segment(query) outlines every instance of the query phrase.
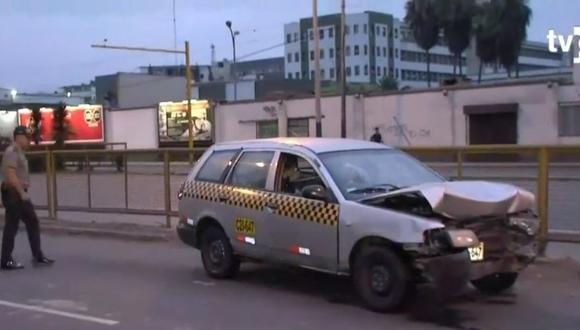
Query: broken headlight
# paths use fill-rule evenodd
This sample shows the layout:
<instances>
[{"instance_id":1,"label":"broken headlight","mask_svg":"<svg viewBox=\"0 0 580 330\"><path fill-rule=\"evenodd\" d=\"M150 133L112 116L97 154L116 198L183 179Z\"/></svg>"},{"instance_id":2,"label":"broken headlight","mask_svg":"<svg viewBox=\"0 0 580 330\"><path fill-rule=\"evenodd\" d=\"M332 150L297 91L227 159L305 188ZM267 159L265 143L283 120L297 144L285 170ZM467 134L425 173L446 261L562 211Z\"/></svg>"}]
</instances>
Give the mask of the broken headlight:
<instances>
[{"instance_id":1,"label":"broken headlight","mask_svg":"<svg viewBox=\"0 0 580 330\"><path fill-rule=\"evenodd\" d=\"M534 236L538 233L539 227L539 222L537 218L517 216L518 215L509 217L508 221L510 226L515 228L525 233L530 236Z\"/></svg>"},{"instance_id":2,"label":"broken headlight","mask_svg":"<svg viewBox=\"0 0 580 330\"><path fill-rule=\"evenodd\" d=\"M473 231L464 229L452 229L448 230L440 229L430 230L424 232L424 240L426 245L432 247L445 250L446 249L459 249L468 248L476 245L480 242Z\"/></svg>"}]
</instances>

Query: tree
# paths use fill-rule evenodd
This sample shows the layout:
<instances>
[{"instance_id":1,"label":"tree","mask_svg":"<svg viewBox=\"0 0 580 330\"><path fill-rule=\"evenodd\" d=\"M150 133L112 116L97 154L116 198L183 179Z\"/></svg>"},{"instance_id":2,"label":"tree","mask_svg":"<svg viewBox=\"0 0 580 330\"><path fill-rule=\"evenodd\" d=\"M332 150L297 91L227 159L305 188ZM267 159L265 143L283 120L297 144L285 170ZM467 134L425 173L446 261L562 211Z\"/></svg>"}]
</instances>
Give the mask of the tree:
<instances>
[{"instance_id":1,"label":"tree","mask_svg":"<svg viewBox=\"0 0 580 330\"><path fill-rule=\"evenodd\" d=\"M472 23L476 10L476 5L475 0L438 0L437 5L438 14L443 30L445 39L447 43L449 51L453 54L455 59L453 73L456 77L456 68L458 64L460 77L463 73L461 55L469 46L472 33Z\"/></svg>"},{"instance_id":2,"label":"tree","mask_svg":"<svg viewBox=\"0 0 580 330\"><path fill-rule=\"evenodd\" d=\"M516 67L516 76L519 76L518 64L518 60L521 49L521 45L527 36L527 28L531 20L532 13L527 0L502 0L502 11L499 34L497 40L497 51L499 61L507 71L509 77L511 77L511 72L514 66Z\"/></svg>"},{"instance_id":3,"label":"tree","mask_svg":"<svg viewBox=\"0 0 580 330\"><path fill-rule=\"evenodd\" d=\"M35 145L39 145L41 136L41 128L42 114L39 107L36 106L32 108L31 119L31 128L30 126L32 139L34 141Z\"/></svg>"},{"instance_id":4,"label":"tree","mask_svg":"<svg viewBox=\"0 0 580 330\"><path fill-rule=\"evenodd\" d=\"M398 81L393 78L389 76L384 76L378 83L378 84L381 89L385 91L394 90L398 90Z\"/></svg>"},{"instance_id":5,"label":"tree","mask_svg":"<svg viewBox=\"0 0 580 330\"><path fill-rule=\"evenodd\" d=\"M495 63L498 57L496 44L500 29L499 24L501 18L502 8L500 0L490 0L492 1L482 3L477 9L477 13L474 19L474 29L476 48L476 54L480 60L478 76L478 82L481 83L483 65L487 63Z\"/></svg>"},{"instance_id":6,"label":"tree","mask_svg":"<svg viewBox=\"0 0 580 330\"><path fill-rule=\"evenodd\" d=\"M440 26L440 22L434 0L409 0L406 4L406 12L405 21L413 32L416 43L426 52L427 66L427 75L428 87L431 87L430 60L430 49L436 45L439 39Z\"/></svg>"}]
</instances>

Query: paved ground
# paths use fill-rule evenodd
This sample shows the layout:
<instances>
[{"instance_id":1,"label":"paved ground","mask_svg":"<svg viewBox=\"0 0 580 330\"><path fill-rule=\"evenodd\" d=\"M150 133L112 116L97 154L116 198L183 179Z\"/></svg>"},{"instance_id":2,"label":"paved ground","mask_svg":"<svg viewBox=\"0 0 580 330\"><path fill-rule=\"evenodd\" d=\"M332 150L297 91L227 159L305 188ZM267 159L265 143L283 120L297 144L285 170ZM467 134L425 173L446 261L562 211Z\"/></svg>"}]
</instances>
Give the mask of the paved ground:
<instances>
[{"instance_id":1,"label":"paved ground","mask_svg":"<svg viewBox=\"0 0 580 330\"><path fill-rule=\"evenodd\" d=\"M568 165L566 166L552 166L549 190L549 206L550 228L555 229L580 230L580 206L578 194L580 190L580 165ZM127 177L127 187L128 207L134 209L143 209L164 210L164 188L162 170L161 166L152 166L136 165L129 167L129 173ZM90 175L91 207L125 208L125 174L114 172L113 168L96 168ZM481 165L465 164L464 175L470 178L479 178L510 183L523 187L535 193L537 186L535 178L538 168L534 165ZM89 179L86 173L68 171L58 173L57 180L58 203L62 206L74 206L89 207ZM186 176L188 166L176 164L171 167L171 199L172 209L176 211L177 205L176 192ZM33 177L32 197L34 202L39 205L46 205L46 175L36 173ZM453 166L437 164L433 167L446 177L455 175L455 170Z\"/></svg>"},{"instance_id":2,"label":"paved ground","mask_svg":"<svg viewBox=\"0 0 580 330\"><path fill-rule=\"evenodd\" d=\"M580 265L567 260L546 264L534 265L525 272L514 291L497 297L484 297L470 290L461 298L447 305L431 302L428 288L422 288L419 306L397 314L383 315L369 312L356 305L348 280L300 270L289 270L268 266L245 265L238 279L230 281L216 281L208 279L201 268L198 253L176 242L164 243L142 243L101 240L63 236L44 236L45 250L58 261L53 268L34 269L30 267L20 272L0 273L0 323L3 329L173 329L177 330L194 329L401 329L578 329L580 321ZM18 239L17 256L22 260L28 260L26 240L22 234Z\"/></svg>"}]
</instances>

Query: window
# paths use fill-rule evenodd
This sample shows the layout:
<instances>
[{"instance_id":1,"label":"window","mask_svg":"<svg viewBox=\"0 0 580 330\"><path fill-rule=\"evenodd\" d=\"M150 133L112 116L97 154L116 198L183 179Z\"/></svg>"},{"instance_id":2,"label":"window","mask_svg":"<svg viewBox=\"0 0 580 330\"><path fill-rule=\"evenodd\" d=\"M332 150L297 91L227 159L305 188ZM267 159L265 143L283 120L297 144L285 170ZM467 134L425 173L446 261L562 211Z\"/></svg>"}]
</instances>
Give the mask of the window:
<instances>
[{"instance_id":1,"label":"window","mask_svg":"<svg viewBox=\"0 0 580 330\"><path fill-rule=\"evenodd\" d=\"M376 48L376 56L378 57L382 56L381 55L380 47L378 45Z\"/></svg>"},{"instance_id":2,"label":"window","mask_svg":"<svg viewBox=\"0 0 580 330\"><path fill-rule=\"evenodd\" d=\"M329 38L333 38L334 30L332 27L328 29L328 34Z\"/></svg>"},{"instance_id":3,"label":"window","mask_svg":"<svg viewBox=\"0 0 580 330\"><path fill-rule=\"evenodd\" d=\"M294 60L295 62L299 62L299 54L297 51L294 55Z\"/></svg>"},{"instance_id":4,"label":"window","mask_svg":"<svg viewBox=\"0 0 580 330\"><path fill-rule=\"evenodd\" d=\"M359 26L358 24L354 24L353 27L353 34L358 34L359 30Z\"/></svg>"},{"instance_id":5,"label":"window","mask_svg":"<svg viewBox=\"0 0 580 330\"><path fill-rule=\"evenodd\" d=\"M376 73L377 71L377 76L381 76L381 70L380 66L377 66Z\"/></svg>"},{"instance_id":6,"label":"window","mask_svg":"<svg viewBox=\"0 0 580 330\"><path fill-rule=\"evenodd\" d=\"M330 79L334 79L335 77L335 70L334 68L330 68L329 75L330 73Z\"/></svg>"},{"instance_id":7,"label":"window","mask_svg":"<svg viewBox=\"0 0 580 330\"><path fill-rule=\"evenodd\" d=\"M364 45L364 55L368 55L368 46L366 45Z\"/></svg>"},{"instance_id":8,"label":"window","mask_svg":"<svg viewBox=\"0 0 580 330\"><path fill-rule=\"evenodd\" d=\"M377 25L376 28L376 35L379 36L380 36L380 26Z\"/></svg>"},{"instance_id":9,"label":"window","mask_svg":"<svg viewBox=\"0 0 580 330\"><path fill-rule=\"evenodd\" d=\"M395 74L395 78L397 78L398 80L399 76L399 69L396 69Z\"/></svg>"},{"instance_id":10,"label":"window","mask_svg":"<svg viewBox=\"0 0 580 330\"><path fill-rule=\"evenodd\" d=\"M399 51L396 47L395 52L395 57L398 58L399 56Z\"/></svg>"},{"instance_id":11,"label":"window","mask_svg":"<svg viewBox=\"0 0 580 330\"><path fill-rule=\"evenodd\" d=\"M252 188L257 189L265 189L267 178L270 166L274 153L269 151L261 151L259 152L246 152L241 156L232 172L230 183L235 186Z\"/></svg>"},{"instance_id":12,"label":"window","mask_svg":"<svg viewBox=\"0 0 580 330\"><path fill-rule=\"evenodd\" d=\"M365 65L364 68L364 75L367 76L368 76L368 65Z\"/></svg>"},{"instance_id":13,"label":"window","mask_svg":"<svg viewBox=\"0 0 580 330\"><path fill-rule=\"evenodd\" d=\"M372 23L370 26L370 34L373 35L374 35L374 26Z\"/></svg>"},{"instance_id":14,"label":"window","mask_svg":"<svg viewBox=\"0 0 580 330\"><path fill-rule=\"evenodd\" d=\"M307 52L302 52L302 61L305 62L307 61Z\"/></svg>"},{"instance_id":15,"label":"window","mask_svg":"<svg viewBox=\"0 0 580 330\"><path fill-rule=\"evenodd\" d=\"M382 50L383 57L387 57L387 51L386 47L383 47ZM390 55L392 56L392 52Z\"/></svg>"},{"instance_id":16,"label":"window","mask_svg":"<svg viewBox=\"0 0 580 330\"><path fill-rule=\"evenodd\" d=\"M392 77L394 76L393 68L389 68L389 76ZM385 75L386 73L386 68L385 66L384 73Z\"/></svg>"},{"instance_id":17,"label":"window","mask_svg":"<svg viewBox=\"0 0 580 330\"><path fill-rule=\"evenodd\" d=\"M292 55L293 54L289 53L287 55L287 62L290 63L292 62Z\"/></svg>"},{"instance_id":18,"label":"window","mask_svg":"<svg viewBox=\"0 0 580 330\"><path fill-rule=\"evenodd\" d=\"M266 138L277 137L279 136L278 131L278 120L268 120L264 121L260 121L256 122L256 137L259 138Z\"/></svg>"},{"instance_id":19,"label":"window","mask_svg":"<svg viewBox=\"0 0 580 330\"><path fill-rule=\"evenodd\" d=\"M398 36L399 38L398 29L395 28L395 37L397 40Z\"/></svg>"},{"instance_id":20,"label":"window","mask_svg":"<svg viewBox=\"0 0 580 330\"><path fill-rule=\"evenodd\" d=\"M306 160L299 156L286 153L281 153L278 163L278 166L275 183L276 191L278 192L300 196L302 195L302 189L307 186L312 185L320 185L324 186L323 182L314 168Z\"/></svg>"},{"instance_id":21,"label":"window","mask_svg":"<svg viewBox=\"0 0 580 330\"><path fill-rule=\"evenodd\" d=\"M359 47L360 46L356 45L354 47L354 53L355 57L357 55L359 55L360 51L359 52Z\"/></svg>"},{"instance_id":22,"label":"window","mask_svg":"<svg viewBox=\"0 0 580 330\"><path fill-rule=\"evenodd\" d=\"M366 34L368 33L368 25L365 23L363 26L363 33Z\"/></svg>"},{"instance_id":23,"label":"window","mask_svg":"<svg viewBox=\"0 0 580 330\"><path fill-rule=\"evenodd\" d=\"M324 29L319 29L319 36L321 40L324 39Z\"/></svg>"},{"instance_id":24,"label":"window","mask_svg":"<svg viewBox=\"0 0 580 330\"><path fill-rule=\"evenodd\" d=\"M370 68L371 75L375 75L375 68L376 67L372 66Z\"/></svg>"},{"instance_id":25,"label":"window","mask_svg":"<svg viewBox=\"0 0 580 330\"><path fill-rule=\"evenodd\" d=\"M293 35L293 39L295 43L296 42L298 41L298 33L295 32Z\"/></svg>"},{"instance_id":26,"label":"window","mask_svg":"<svg viewBox=\"0 0 580 330\"><path fill-rule=\"evenodd\" d=\"M349 35L347 34L349 34L349 29L350 31L349 25L345 25L345 34Z\"/></svg>"},{"instance_id":27,"label":"window","mask_svg":"<svg viewBox=\"0 0 580 330\"><path fill-rule=\"evenodd\" d=\"M291 43L291 34L287 34L286 37L286 43Z\"/></svg>"},{"instance_id":28,"label":"window","mask_svg":"<svg viewBox=\"0 0 580 330\"><path fill-rule=\"evenodd\" d=\"M350 46L346 46L346 56L350 56Z\"/></svg>"},{"instance_id":29,"label":"window","mask_svg":"<svg viewBox=\"0 0 580 330\"><path fill-rule=\"evenodd\" d=\"M310 60L314 60L314 51L310 51Z\"/></svg>"},{"instance_id":30,"label":"window","mask_svg":"<svg viewBox=\"0 0 580 330\"><path fill-rule=\"evenodd\" d=\"M580 136L580 104L566 105L560 103L558 114L558 124L559 136Z\"/></svg>"},{"instance_id":31,"label":"window","mask_svg":"<svg viewBox=\"0 0 580 330\"><path fill-rule=\"evenodd\" d=\"M334 50L335 49L331 48L329 50L329 56L330 58L334 58Z\"/></svg>"},{"instance_id":32,"label":"window","mask_svg":"<svg viewBox=\"0 0 580 330\"><path fill-rule=\"evenodd\" d=\"M351 67L346 67L346 76L349 77L351 76Z\"/></svg>"},{"instance_id":33,"label":"window","mask_svg":"<svg viewBox=\"0 0 580 330\"><path fill-rule=\"evenodd\" d=\"M296 79L300 79L300 72L296 72L295 75L295 77Z\"/></svg>"},{"instance_id":34,"label":"window","mask_svg":"<svg viewBox=\"0 0 580 330\"><path fill-rule=\"evenodd\" d=\"M322 80L325 79L325 70L323 69L321 69L320 74Z\"/></svg>"},{"instance_id":35,"label":"window","mask_svg":"<svg viewBox=\"0 0 580 330\"><path fill-rule=\"evenodd\" d=\"M302 74L302 78L304 79L308 79L308 73L307 71L303 71Z\"/></svg>"},{"instance_id":36,"label":"window","mask_svg":"<svg viewBox=\"0 0 580 330\"><path fill-rule=\"evenodd\" d=\"M360 74L360 68L357 64L355 67L354 65L354 72L355 76L359 76Z\"/></svg>"},{"instance_id":37,"label":"window","mask_svg":"<svg viewBox=\"0 0 580 330\"><path fill-rule=\"evenodd\" d=\"M382 27L382 36L385 37L386 37L386 27Z\"/></svg>"},{"instance_id":38,"label":"window","mask_svg":"<svg viewBox=\"0 0 580 330\"><path fill-rule=\"evenodd\" d=\"M314 39L313 35L313 31L311 29L309 32L309 39L312 40Z\"/></svg>"},{"instance_id":39,"label":"window","mask_svg":"<svg viewBox=\"0 0 580 330\"><path fill-rule=\"evenodd\" d=\"M313 79L315 79L315 71L313 70L311 70L310 74L310 78Z\"/></svg>"},{"instance_id":40,"label":"window","mask_svg":"<svg viewBox=\"0 0 580 330\"><path fill-rule=\"evenodd\" d=\"M288 119L288 125L287 129L288 133L288 137L308 137L309 135L309 119L307 118L292 118Z\"/></svg>"},{"instance_id":41,"label":"window","mask_svg":"<svg viewBox=\"0 0 580 330\"><path fill-rule=\"evenodd\" d=\"M292 79L293 78L293 74L292 73L288 73L288 79Z\"/></svg>"},{"instance_id":42,"label":"window","mask_svg":"<svg viewBox=\"0 0 580 330\"><path fill-rule=\"evenodd\" d=\"M196 176L196 180L201 181L220 183L222 182L226 173L226 169L231 165L231 161L238 151L239 150L228 150L226 151L215 151L211 154L202 167Z\"/></svg>"},{"instance_id":43,"label":"window","mask_svg":"<svg viewBox=\"0 0 580 330\"><path fill-rule=\"evenodd\" d=\"M324 57L324 49L320 49L320 59L323 59Z\"/></svg>"}]
</instances>

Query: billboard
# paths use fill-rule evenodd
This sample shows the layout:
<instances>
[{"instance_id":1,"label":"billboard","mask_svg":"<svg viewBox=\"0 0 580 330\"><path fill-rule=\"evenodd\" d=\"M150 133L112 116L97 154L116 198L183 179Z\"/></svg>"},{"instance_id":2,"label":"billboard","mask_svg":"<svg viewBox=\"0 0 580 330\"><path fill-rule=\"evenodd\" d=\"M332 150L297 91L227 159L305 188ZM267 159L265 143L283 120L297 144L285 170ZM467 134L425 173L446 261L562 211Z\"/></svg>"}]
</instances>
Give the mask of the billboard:
<instances>
[{"instance_id":1,"label":"billboard","mask_svg":"<svg viewBox=\"0 0 580 330\"><path fill-rule=\"evenodd\" d=\"M77 106L67 106L67 115L66 120L71 129L71 133L65 143L95 143L104 141L104 134L103 113L102 106L98 105L81 105ZM49 144L54 143L54 108L40 108L41 120L39 124L40 134L40 144ZM18 109L18 118L19 124L30 128L34 127L34 120L32 116L32 110L28 109Z\"/></svg>"},{"instance_id":2,"label":"billboard","mask_svg":"<svg viewBox=\"0 0 580 330\"><path fill-rule=\"evenodd\" d=\"M187 111L187 100L180 102L163 102L159 104L158 114L159 126L159 142L187 142L189 137ZM208 117L209 106L209 102L204 100L191 100L191 114L193 125L193 137L195 141L212 141L212 128L210 120Z\"/></svg>"}]
</instances>

